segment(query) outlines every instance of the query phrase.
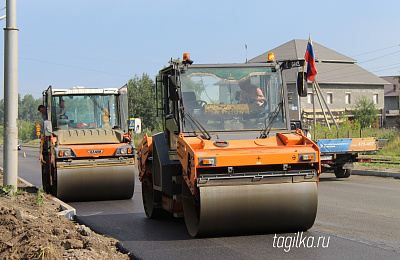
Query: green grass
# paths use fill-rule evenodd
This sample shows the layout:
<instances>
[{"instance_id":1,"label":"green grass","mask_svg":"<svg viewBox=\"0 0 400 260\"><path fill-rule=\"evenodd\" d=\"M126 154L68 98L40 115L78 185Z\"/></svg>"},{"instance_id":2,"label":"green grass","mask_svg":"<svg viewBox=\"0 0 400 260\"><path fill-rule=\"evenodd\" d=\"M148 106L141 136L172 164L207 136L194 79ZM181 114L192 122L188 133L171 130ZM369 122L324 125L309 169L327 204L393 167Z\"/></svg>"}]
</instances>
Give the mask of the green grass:
<instances>
[{"instance_id":1,"label":"green grass","mask_svg":"<svg viewBox=\"0 0 400 260\"><path fill-rule=\"evenodd\" d=\"M384 148L377 153L378 155L385 156L389 156L396 157L400 156L400 134L397 133L397 135L389 139Z\"/></svg>"},{"instance_id":2,"label":"green grass","mask_svg":"<svg viewBox=\"0 0 400 260\"><path fill-rule=\"evenodd\" d=\"M27 140L27 141L22 143L22 142L20 143L24 145L35 146L39 147L40 145L41 140L39 139L35 139L33 140Z\"/></svg>"},{"instance_id":3,"label":"green grass","mask_svg":"<svg viewBox=\"0 0 400 260\"><path fill-rule=\"evenodd\" d=\"M360 131L358 128L357 130L351 129L340 129L338 133L335 127L330 130L326 127L317 126L317 130L316 139L326 139L349 138L372 137L380 139L386 139L391 140L400 134L400 131L396 129L383 129L367 128Z\"/></svg>"},{"instance_id":4,"label":"green grass","mask_svg":"<svg viewBox=\"0 0 400 260\"><path fill-rule=\"evenodd\" d=\"M43 198L43 192L42 188L41 188L37 190L37 193L35 199L36 203L38 206L42 206L44 205Z\"/></svg>"},{"instance_id":5,"label":"green grass","mask_svg":"<svg viewBox=\"0 0 400 260\"><path fill-rule=\"evenodd\" d=\"M162 131L157 130L151 131L148 129L143 129L141 134L133 134L134 143L137 150L138 148L140 143L143 139L144 135L145 134L147 133L149 137L150 137Z\"/></svg>"},{"instance_id":6,"label":"green grass","mask_svg":"<svg viewBox=\"0 0 400 260\"><path fill-rule=\"evenodd\" d=\"M364 135L366 138L368 133L371 136L373 136L382 139L388 139L388 140L384 148L380 150L374 155L365 155L365 157L373 158L378 160L383 159L389 160L392 162L400 162L400 131L396 129L374 129L374 132L370 130ZM356 163L359 165L367 166L373 168L377 168L381 167L384 168L393 168L400 169L400 164L372 163Z\"/></svg>"},{"instance_id":7,"label":"green grass","mask_svg":"<svg viewBox=\"0 0 400 260\"><path fill-rule=\"evenodd\" d=\"M18 190L14 191L14 186L12 185L8 185L4 186L0 186L0 196L15 196L19 195L22 191L21 189L16 189Z\"/></svg>"}]
</instances>

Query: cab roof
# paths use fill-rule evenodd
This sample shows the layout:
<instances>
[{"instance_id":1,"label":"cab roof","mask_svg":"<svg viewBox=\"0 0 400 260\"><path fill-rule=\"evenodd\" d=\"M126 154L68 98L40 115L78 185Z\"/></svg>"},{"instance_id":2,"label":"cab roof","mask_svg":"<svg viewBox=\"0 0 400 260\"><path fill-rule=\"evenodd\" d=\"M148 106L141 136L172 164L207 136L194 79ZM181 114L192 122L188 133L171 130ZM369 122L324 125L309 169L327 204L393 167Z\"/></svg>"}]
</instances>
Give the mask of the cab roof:
<instances>
[{"instance_id":1,"label":"cab roof","mask_svg":"<svg viewBox=\"0 0 400 260\"><path fill-rule=\"evenodd\" d=\"M76 86L70 89L52 89L52 94L53 96L66 95L79 95L92 94L90 95L97 94L118 94L120 89L116 88L106 88L102 89L92 88L86 88L78 86Z\"/></svg>"}]
</instances>

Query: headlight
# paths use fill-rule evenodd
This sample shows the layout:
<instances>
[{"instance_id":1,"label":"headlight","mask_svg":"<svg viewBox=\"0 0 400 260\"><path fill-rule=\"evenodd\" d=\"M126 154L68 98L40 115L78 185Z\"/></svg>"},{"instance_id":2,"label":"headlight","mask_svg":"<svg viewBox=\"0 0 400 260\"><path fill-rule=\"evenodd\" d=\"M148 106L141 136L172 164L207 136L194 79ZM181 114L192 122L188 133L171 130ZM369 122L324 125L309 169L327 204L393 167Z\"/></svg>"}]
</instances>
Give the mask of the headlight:
<instances>
[{"instance_id":1,"label":"headlight","mask_svg":"<svg viewBox=\"0 0 400 260\"><path fill-rule=\"evenodd\" d=\"M126 156L133 155L134 153L135 148L132 145L128 144L123 146L122 146L117 149L115 153L115 156Z\"/></svg>"},{"instance_id":2,"label":"headlight","mask_svg":"<svg viewBox=\"0 0 400 260\"><path fill-rule=\"evenodd\" d=\"M71 156L71 150L66 150L64 153L64 155L68 157Z\"/></svg>"},{"instance_id":3,"label":"headlight","mask_svg":"<svg viewBox=\"0 0 400 260\"><path fill-rule=\"evenodd\" d=\"M59 147L55 147L55 150L56 158L60 159L61 158L75 158L76 156L75 152L70 148Z\"/></svg>"}]
</instances>

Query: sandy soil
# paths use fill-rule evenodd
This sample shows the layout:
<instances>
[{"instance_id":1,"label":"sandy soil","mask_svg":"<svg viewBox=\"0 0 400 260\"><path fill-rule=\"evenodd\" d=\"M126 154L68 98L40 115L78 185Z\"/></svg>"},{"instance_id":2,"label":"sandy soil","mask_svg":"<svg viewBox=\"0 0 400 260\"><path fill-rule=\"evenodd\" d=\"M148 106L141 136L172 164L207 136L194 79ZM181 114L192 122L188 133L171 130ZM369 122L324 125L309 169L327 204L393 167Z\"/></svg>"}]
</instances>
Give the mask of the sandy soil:
<instances>
[{"instance_id":1,"label":"sandy soil","mask_svg":"<svg viewBox=\"0 0 400 260\"><path fill-rule=\"evenodd\" d=\"M117 240L97 234L85 226L68 220L63 216L58 216L59 208L61 206L53 201L51 195L32 193L34 189L26 187L27 185L21 182L17 185L23 190L18 195L14 196L5 195L3 188L3 177L0 173L0 259L129 259L129 255L119 252L117 248L118 242Z\"/></svg>"}]
</instances>

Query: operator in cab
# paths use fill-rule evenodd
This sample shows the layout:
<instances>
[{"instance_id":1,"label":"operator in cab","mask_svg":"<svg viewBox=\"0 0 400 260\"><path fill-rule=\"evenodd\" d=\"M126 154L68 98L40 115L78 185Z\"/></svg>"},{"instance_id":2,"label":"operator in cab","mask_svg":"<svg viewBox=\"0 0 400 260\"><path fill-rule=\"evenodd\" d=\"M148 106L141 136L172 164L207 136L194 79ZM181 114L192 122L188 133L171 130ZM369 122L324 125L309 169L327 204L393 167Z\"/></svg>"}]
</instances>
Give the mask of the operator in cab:
<instances>
[{"instance_id":1,"label":"operator in cab","mask_svg":"<svg viewBox=\"0 0 400 260\"><path fill-rule=\"evenodd\" d=\"M251 85L250 79L247 79L239 83L239 86L241 90L239 103L244 104L248 104L255 103L261 107L261 106L265 106L266 104L265 98L260 88L252 84Z\"/></svg>"},{"instance_id":2,"label":"operator in cab","mask_svg":"<svg viewBox=\"0 0 400 260\"><path fill-rule=\"evenodd\" d=\"M61 98L60 102L58 106L60 109L60 113L58 114L57 115L58 118L63 119L68 119L68 118L65 113L65 101Z\"/></svg>"}]
</instances>

